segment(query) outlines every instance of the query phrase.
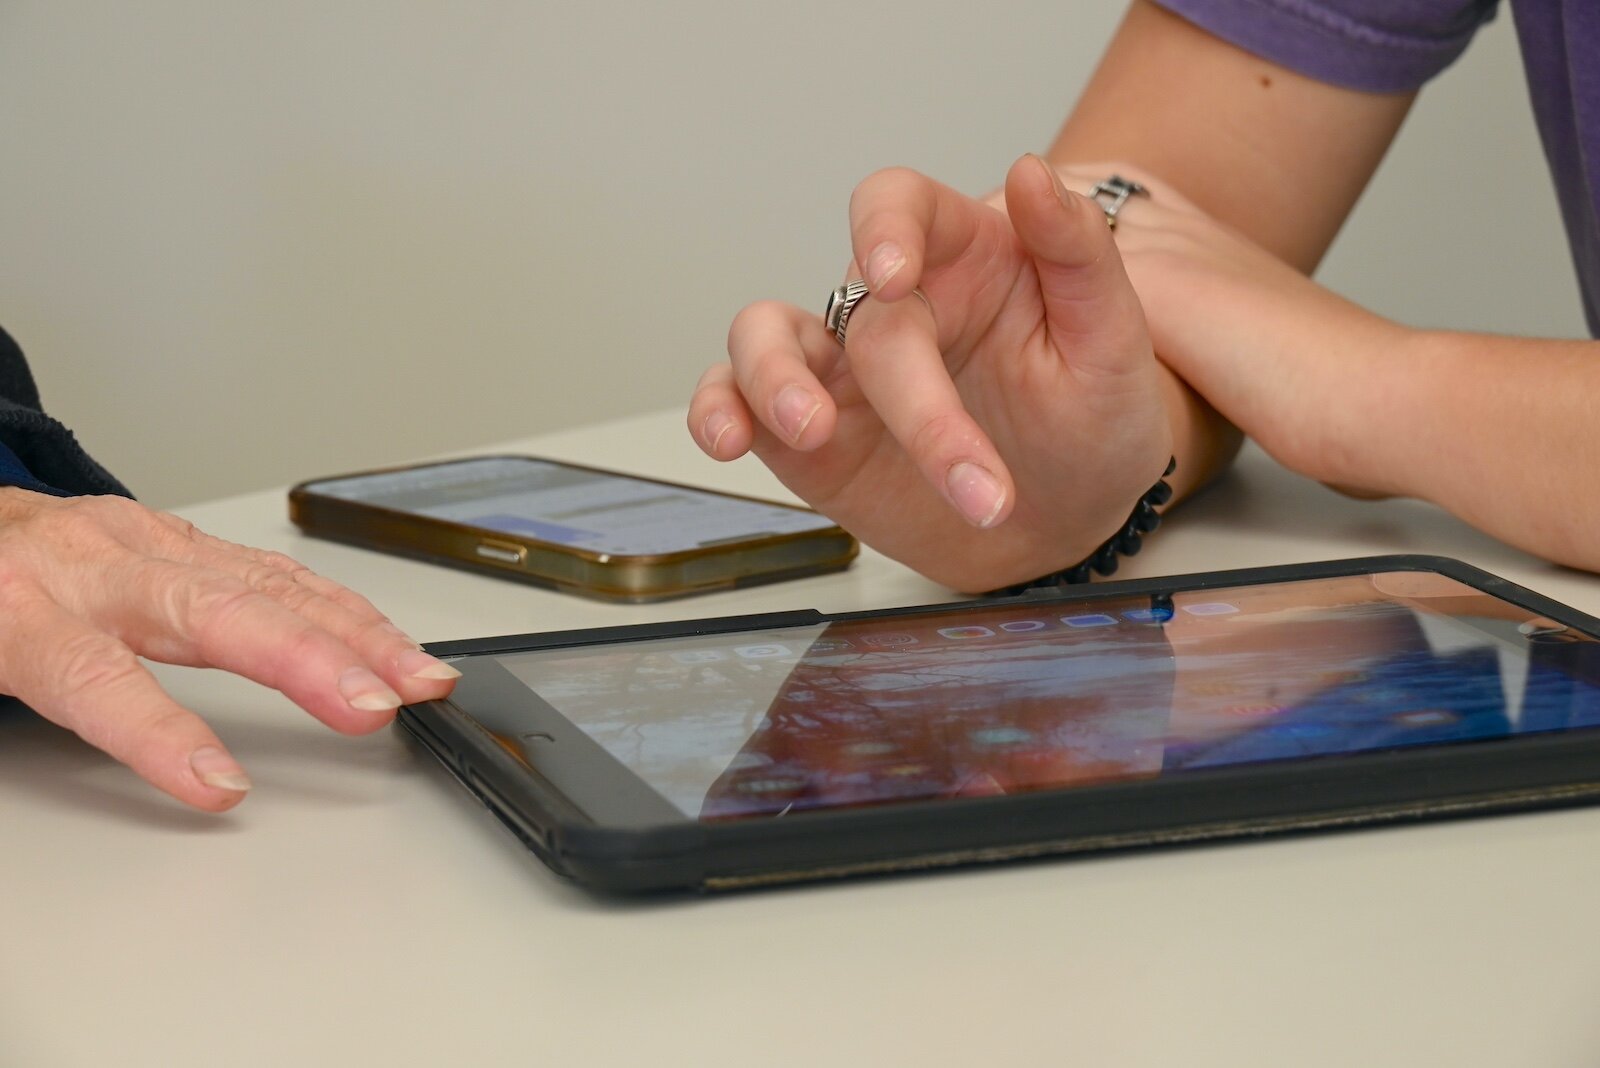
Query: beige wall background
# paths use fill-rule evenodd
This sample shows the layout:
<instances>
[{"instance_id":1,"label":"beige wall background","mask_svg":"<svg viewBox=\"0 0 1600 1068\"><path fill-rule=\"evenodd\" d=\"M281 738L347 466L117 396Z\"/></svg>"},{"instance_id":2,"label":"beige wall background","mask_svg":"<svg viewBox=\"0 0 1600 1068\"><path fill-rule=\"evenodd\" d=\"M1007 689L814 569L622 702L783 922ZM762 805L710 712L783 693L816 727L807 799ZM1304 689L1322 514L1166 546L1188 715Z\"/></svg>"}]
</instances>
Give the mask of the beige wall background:
<instances>
[{"instance_id":1,"label":"beige wall background","mask_svg":"<svg viewBox=\"0 0 1600 1068\"><path fill-rule=\"evenodd\" d=\"M1121 4L1028 0L972 11L971 4L681 0L673 5L394 0L249 3L10 0L0 11L0 318L28 349L49 406L148 501L167 506L683 403L702 366L721 355L728 321L741 304L768 295L818 305L845 262L845 199L858 178L885 164L910 164L974 192L990 188L1017 154L1046 145L1119 18ZM1344 293L1412 323L1558 335L1584 333L1574 283L1525 98L1509 16L1501 16L1463 62L1428 91L1322 275Z\"/></svg>"}]
</instances>

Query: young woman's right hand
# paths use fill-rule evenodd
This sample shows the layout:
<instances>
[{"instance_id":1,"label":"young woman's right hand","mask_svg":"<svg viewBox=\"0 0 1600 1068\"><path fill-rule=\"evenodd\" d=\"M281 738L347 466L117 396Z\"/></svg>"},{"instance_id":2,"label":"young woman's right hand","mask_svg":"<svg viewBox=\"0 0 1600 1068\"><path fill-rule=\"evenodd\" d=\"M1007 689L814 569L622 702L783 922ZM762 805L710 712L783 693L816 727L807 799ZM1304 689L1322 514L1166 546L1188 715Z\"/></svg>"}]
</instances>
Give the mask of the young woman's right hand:
<instances>
[{"instance_id":1,"label":"young woman's right hand","mask_svg":"<svg viewBox=\"0 0 1600 1068\"><path fill-rule=\"evenodd\" d=\"M851 202L852 278L865 274L871 293L854 308L842 349L816 312L777 302L754 303L739 313L728 337L730 360L704 372L690 405L688 427L704 452L723 461L754 451L795 494L881 552L957 589L976 591L1007 585L1076 564L1119 529L1134 503L1161 475L1174 447L1168 412L1180 387L1155 359L1145 321L1099 204L1067 190L1051 166L1029 154L1012 165L1004 189L1004 212L908 170L881 171L858 185Z\"/></svg>"}]
</instances>

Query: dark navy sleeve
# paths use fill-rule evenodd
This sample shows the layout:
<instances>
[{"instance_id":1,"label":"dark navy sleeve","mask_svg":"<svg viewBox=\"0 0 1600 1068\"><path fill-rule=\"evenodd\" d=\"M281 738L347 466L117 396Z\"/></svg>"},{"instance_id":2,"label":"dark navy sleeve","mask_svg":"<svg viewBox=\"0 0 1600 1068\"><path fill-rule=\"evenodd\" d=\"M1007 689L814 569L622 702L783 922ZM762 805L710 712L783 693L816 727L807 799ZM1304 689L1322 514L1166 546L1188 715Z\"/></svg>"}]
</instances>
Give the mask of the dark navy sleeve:
<instances>
[{"instance_id":1,"label":"dark navy sleeve","mask_svg":"<svg viewBox=\"0 0 1600 1068\"><path fill-rule=\"evenodd\" d=\"M38 390L22 352L10 335L0 328L0 485L9 485L64 496L87 494L112 494L132 497L126 487L88 455L67 427L43 412Z\"/></svg>"},{"instance_id":2,"label":"dark navy sleeve","mask_svg":"<svg viewBox=\"0 0 1600 1068\"><path fill-rule=\"evenodd\" d=\"M71 494L42 482L33 475L8 447L0 442L0 486L11 486L59 496L70 496Z\"/></svg>"}]
</instances>

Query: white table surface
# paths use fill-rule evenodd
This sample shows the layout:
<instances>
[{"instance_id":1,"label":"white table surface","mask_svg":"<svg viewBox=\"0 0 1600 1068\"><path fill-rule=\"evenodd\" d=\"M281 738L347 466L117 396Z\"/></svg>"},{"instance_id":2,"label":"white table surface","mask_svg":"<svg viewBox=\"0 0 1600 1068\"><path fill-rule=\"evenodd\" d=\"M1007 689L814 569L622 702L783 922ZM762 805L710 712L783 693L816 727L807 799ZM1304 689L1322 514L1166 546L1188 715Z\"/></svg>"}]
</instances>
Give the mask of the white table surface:
<instances>
[{"instance_id":1,"label":"white table surface","mask_svg":"<svg viewBox=\"0 0 1600 1068\"><path fill-rule=\"evenodd\" d=\"M222 818L187 811L65 733L23 713L0 715L0 1066L573 1064L740 1065L1589 1065L1600 1063L1600 807L642 904L598 901L552 877L459 788L391 731L358 740L335 736L275 694L219 673L160 668L170 690L213 722L257 783L247 803ZM834 611L949 599L948 593L870 552L844 574L646 607L609 606L304 538L288 524L282 491L195 505L182 513L219 536L284 550L368 594L422 641L805 606ZM1350 502L1247 451L1233 474L1179 511L1124 572L1136 576L1400 551L1454 555L1590 612L1600 612L1600 579L1550 566L1493 542L1423 504ZM693 449L677 412L511 442L509 448L769 496L783 491L754 460L718 467Z\"/></svg>"}]
</instances>

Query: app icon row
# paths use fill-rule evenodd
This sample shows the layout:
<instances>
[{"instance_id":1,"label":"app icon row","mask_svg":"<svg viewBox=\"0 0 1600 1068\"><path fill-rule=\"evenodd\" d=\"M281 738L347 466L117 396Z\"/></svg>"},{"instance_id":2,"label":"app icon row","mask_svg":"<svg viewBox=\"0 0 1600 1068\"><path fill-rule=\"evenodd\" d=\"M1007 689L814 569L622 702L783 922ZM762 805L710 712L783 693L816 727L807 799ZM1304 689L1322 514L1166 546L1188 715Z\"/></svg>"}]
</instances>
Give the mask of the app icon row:
<instances>
[{"instance_id":1,"label":"app icon row","mask_svg":"<svg viewBox=\"0 0 1600 1068\"><path fill-rule=\"evenodd\" d=\"M1139 624L1164 623L1174 618L1174 609L1168 605L1123 610L1115 615L1108 613L1087 613L1057 617L1055 621L1040 619L1007 620L997 623L998 631L987 625L971 624L939 628L936 633L945 640L957 641L998 637L1002 634L1023 634L1046 630L1059 623L1076 630L1113 626L1125 621ZM858 649L883 649L920 644L921 638L906 632L877 632L851 637L823 637L812 641L804 651L812 656L848 652ZM775 642L732 647L732 655L744 660L761 660L789 658L796 655L789 645ZM682 664L700 664L729 659L729 652L721 649L700 649L674 652L672 658ZM1195 616L1218 616L1237 613L1238 607L1226 602L1209 602L1184 606L1182 611Z\"/></svg>"}]
</instances>

